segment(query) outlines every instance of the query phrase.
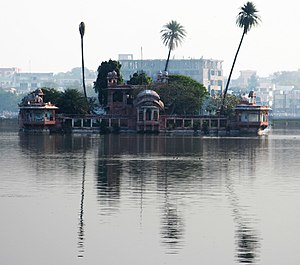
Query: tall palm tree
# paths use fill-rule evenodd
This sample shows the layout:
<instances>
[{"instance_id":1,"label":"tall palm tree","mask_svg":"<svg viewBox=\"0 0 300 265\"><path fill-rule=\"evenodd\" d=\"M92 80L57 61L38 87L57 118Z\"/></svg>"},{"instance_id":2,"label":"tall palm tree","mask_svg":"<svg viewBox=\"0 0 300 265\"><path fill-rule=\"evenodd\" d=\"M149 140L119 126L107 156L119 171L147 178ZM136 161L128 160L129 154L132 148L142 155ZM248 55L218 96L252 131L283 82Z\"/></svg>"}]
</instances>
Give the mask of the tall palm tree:
<instances>
[{"instance_id":1,"label":"tall palm tree","mask_svg":"<svg viewBox=\"0 0 300 265\"><path fill-rule=\"evenodd\" d=\"M221 112L223 109L226 96L230 81L231 77L237 57L242 43L245 35L248 33L251 28L257 25L258 25L261 20L259 14L258 16L258 11L255 6L252 2L247 2L244 6L240 7L240 11L237 17L236 22L237 26L241 28L243 28L243 33L236 53L234 59L229 76L224 93L223 98L222 107Z\"/></svg>"},{"instance_id":2,"label":"tall palm tree","mask_svg":"<svg viewBox=\"0 0 300 265\"><path fill-rule=\"evenodd\" d=\"M183 40L186 35L186 31L182 25L181 25L176 21L172 20L172 21L164 25L163 28L160 33L162 33L162 34L161 38L165 46L169 47L169 51L165 67L165 71L167 71L169 61L171 52L173 50L180 44L181 44Z\"/></svg>"},{"instance_id":3,"label":"tall palm tree","mask_svg":"<svg viewBox=\"0 0 300 265\"><path fill-rule=\"evenodd\" d=\"M84 95L86 99L87 103L88 102L87 97L85 83L85 78L84 67L84 63L83 46L83 38L85 31L85 26L84 22L81 22L79 26L79 30L81 37L81 47L82 67L82 71L83 85Z\"/></svg>"}]
</instances>

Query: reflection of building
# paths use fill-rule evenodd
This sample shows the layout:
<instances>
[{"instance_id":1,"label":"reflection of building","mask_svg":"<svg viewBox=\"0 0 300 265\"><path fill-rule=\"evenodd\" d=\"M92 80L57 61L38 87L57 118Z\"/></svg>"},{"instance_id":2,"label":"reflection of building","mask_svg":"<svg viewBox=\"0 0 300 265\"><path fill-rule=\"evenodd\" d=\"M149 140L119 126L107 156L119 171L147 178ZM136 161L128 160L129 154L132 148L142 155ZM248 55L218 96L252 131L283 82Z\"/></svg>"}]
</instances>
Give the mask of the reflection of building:
<instances>
[{"instance_id":1,"label":"reflection of building","mask_svg":"<svg viewBox=\"0 0 300 265\"><path fill-rule=\"evenodd\" d=\"M170 60L168 68L169 73L174 74L179 74L183 75L188 76L201 83L206 87L211 94L218 93L222 93L224 86L224 79L223 75L222 62L221 60L205 59L176 59ZM157 77L157 73L165 68L165 60L156 59L150 60L133 60L133 55L120 55L119 60L122 66L121 71L124 80L130 80L130 76L139 71L143 71L155 81Z\"/></svg>"}]
</instances>

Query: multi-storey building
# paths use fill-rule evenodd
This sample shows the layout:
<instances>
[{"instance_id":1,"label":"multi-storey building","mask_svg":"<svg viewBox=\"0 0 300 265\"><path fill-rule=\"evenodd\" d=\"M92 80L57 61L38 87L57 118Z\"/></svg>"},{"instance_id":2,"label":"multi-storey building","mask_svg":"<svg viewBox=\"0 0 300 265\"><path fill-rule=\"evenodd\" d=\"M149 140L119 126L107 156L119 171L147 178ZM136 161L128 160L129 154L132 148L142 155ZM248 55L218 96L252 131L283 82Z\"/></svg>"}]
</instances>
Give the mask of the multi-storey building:
<instances>
[{"instance_id":1,"label":"multi-storey building","mask_svg":"<svg viewBox=\"0 0 300 265\"><path fill-rule=\"evenodd\" d=\"M279 118L282 117L300 117L300 90L296 89L295 90L292 86L290 87L281 87L281 89L274 90L273 111L274 116Z\"/></svg>"},{"instance_id":2,"label":"multi-storey building","mask_svg":"<svg viewBox=\"0 0 300 265\"><path fill-rule=\"evenodd\" d=\"M169 61L168 70L169 74L179 74L183 75L188 76L201 83L207 88L211 95L218 93L222 93L224 86L224 79L222 65L223 61L219 60L207 59L200 58L202 59L173 59ZM156 80L159 72L164 70L165 66L166 60L159 59L139 60L134 60L131 54L119 54L119 60L122 66L121 71L124 80L128 81L133 74L140 71L144 72L154 80Z\"/></svg>"},{"instance_id":3,"label":"multi-storey building","mask_svg":"<svg viewBox=\"0 0 300 265\"><path fill-rule=\"evenodd\" d=\"M20 69L14 67L12 68L0 68L0 88L7 89L9 89L13 87L13 79L14 75L20 72Z\"/></svg>"},{"instance_id":4,"label":"multi-storey building","mask_svg":"<svg viewBox=\"0 0 300 265\"><path fill-rule=\"evenodd\" d=\"M16 73L14 76L13 84L17 91L22 92L28 92L44 86L45 86L46 83L53 82L54 80L53 73Z\"/></svg>"}]
</instances>

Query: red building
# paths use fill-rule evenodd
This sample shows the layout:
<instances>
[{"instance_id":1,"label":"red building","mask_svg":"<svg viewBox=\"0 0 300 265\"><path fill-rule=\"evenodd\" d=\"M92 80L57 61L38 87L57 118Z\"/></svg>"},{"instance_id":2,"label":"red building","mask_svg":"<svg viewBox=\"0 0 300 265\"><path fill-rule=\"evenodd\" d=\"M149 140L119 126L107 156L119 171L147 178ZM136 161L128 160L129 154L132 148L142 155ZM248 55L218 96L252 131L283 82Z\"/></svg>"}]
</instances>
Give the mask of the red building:
<instances>
[{"instance_id":1,"label":"red building","mask_svg":"<svg viewBox=\"0 0 300 265\"><path fill-rule=\"evenodd\" d=\"M237 127L240 131L245 132L256 132L259 134L265 129L267 128L269 123L268 116L270 108L267 106L262 106L256 105L256 92L252 91L249 94L249 99L244 99L241 103L235 107Z\"/></svg>"},{"instance_id":2,"label":"red building","mask_svg":"<svg viewBox=\"0 0 300 265\"><path fill-rule=\"evenodd\" d=\"M23 99L23 101L20 105L19 118L19 122L21 129L38 130L49 130L56 126L56 110L59 108L49 103L43 103L43 97L44 95L42 89L38 89L33 92Z\"/></svg>"},{"instance_id":3,"label":"red building","mask_svg":"<svg viewBox=\"0 0 300 265\"><path fill-rule=\"evenodd\" d=\"M251 92L248 98L243 100L236 108L236 120L233 122L224 116L176 115L168 115L164 114L164 104L161 100L159 95L154 90L150 90L147 86L138 88L134 86L117 84L117 74L114 70L113 72L108 73L107 80L108 87L104 91L106 105L104 107L106 113L100 114L74 115L61 114L56 117L56 111L58 108L50 103L44 103L42 90L38 89L25 98L20 106L19 120L22 129L55 131L56 130L75 132L89 131L92 132L110 131L157 132L168 132L187 133L191 132L208 133L216 133L219 135L240 132L259 133L264 129L268 127L268 119L269 107L256 105L256 96L255 92ZM138 94L135 89L140 91Z\"/></svg>"}]
</instances>

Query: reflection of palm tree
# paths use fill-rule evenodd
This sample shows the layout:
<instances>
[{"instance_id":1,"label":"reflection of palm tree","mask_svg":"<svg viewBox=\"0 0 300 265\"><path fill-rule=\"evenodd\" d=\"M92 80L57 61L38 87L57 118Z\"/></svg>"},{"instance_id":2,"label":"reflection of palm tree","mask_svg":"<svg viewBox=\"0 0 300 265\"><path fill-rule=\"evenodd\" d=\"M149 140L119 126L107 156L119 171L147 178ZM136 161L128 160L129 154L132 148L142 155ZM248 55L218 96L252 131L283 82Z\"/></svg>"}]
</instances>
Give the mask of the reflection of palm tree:
<instances>
[{"instance_id":1,"label":"reflection of palm tree","mask_svg":"<svg viewBox=\"0 0 300 265\"><path fill-rule=\"evenodd\" d=\"M84 213L84 200L85 182L85 176L86 166L85 155L86 153L84 149L83 166L82 178L81 197L80 207L79 222L78 240L78 244L79 252L78 257L83 257L84 249L84 241L85 237L84 228L84 221L83 217Z\"/></svg>"},{"instance_id":2,"label":"reflection of palm tree","mask_svg":"<svg viewBox=\"0 0 300 265\"><path fill-rule=\"evenodd\" d=\"M247 34L252 27L258 25L260 18L258 14L256 13L258 12L255 6L252 2L247 2L247 3L239 9L241 10L239 13L236 20L236 24L241 28L243 28L243 33L236 53L234 59L228 79L224 93L223 97L222 108L224 107L225 100L230 81L231 77L235 64L240 48L244 38L245 34Z\"/></svg>"},{"instance_id":3,"label":"reflection of palm tree","mask_svg":"<svg viewBox=\"0 0 300 265\"><path fill-rule=\"evenodd\" d=\"M177 209L177 205L174 204L169 202L168 179L168 175L166 172L165 176L164 189L165 200L164 205L163 211L164 209L164 213L162 216L162 237L163 243L167 245L170 249L172 251L176 251L180 245L184 232L184 224L182 218L181 218Z\"/></svg>"},{"instance_id":4,"label":"reflection of palm tree","mask_svg":"<svg viewBox=\"0 0 300 265\"><path fill-rule=\"evenodd\" d=\"M79 26L79 30L81 37L81 47L82 67L82 71L83 85L84 95L86 99L86 100L88 103L86 90L85 83L85 78L84 67L84 63L83 46L83 38L85 31L85 26L84 22L81 22Z\"/></svg>"},{"instance_id":5,"label":"reflection of palm tree","mask_svg":"<svg viewBox=\"0 0 300 265\"><path fill-rule=\"evenodd\" d=\"M161 31L162 35L161 37L164 44L166 46L169 48L169 51L165 67L165 71L167 71L169 61L171 52L173 50L180 44L186 35L186 32L183 26L181 25L176 21L172 20L172 21L163 26L163 28Z\"/></svg>"},{"instance_id":6,"label":"reflection of palm tree","mask_svg":"<svg viewBox=\"0 0 300 265\"><path fill-rule=\"evenodd\" d=\"M229 198L233 209L234 222L235 221L237 227L236 230L236 242L237 260L242 264L246 263L248 264L252 264L256 262L258 257L259 238L256 233L255 229L249 226L250 222L242 215L241 211L241 207L239 204L239 200L235 192L233 185L230 179L226 178L227 182L226 186L229 194Z\"/></svg>"}]
</instances>

